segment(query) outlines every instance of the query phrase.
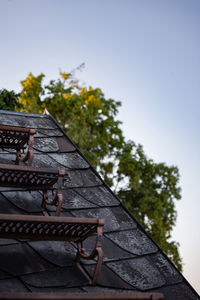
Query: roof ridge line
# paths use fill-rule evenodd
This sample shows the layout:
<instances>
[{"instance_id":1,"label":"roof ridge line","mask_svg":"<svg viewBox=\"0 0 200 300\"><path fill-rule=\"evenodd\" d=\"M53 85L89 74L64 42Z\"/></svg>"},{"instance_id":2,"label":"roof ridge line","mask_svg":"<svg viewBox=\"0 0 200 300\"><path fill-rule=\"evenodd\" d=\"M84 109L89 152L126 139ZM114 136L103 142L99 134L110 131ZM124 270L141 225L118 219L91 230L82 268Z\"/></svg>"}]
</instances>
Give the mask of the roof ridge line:
<instances>
[{"instance_id":1,"label":"roof ridge line","mask_svg":"<svg viewBox=\"0 0 200 300\"><path fill-rule=\"evenodd\" d=\"M45 114L34 113L22 112L15 111L5 110L0 110L0 114L6 114L15 115L22 116L22 115L26 117L31 117L29 116L41 118L46 118L49 116Z\"/></svg>"}]
</instances>

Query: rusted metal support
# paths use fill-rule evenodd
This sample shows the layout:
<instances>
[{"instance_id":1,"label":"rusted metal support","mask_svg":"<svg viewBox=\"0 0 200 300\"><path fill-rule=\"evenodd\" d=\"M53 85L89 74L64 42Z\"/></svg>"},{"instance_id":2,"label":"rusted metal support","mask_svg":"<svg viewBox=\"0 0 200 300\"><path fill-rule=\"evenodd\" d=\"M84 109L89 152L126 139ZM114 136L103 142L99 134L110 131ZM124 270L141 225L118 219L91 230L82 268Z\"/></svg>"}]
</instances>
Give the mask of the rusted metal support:
<instances>
[{"instance_id":1,"label":"rusted metal support","mask_svg":"<svg viewBox=\"0 0 200 300\"><path fill-rule=\"evenodd\" d=\"M92 259L96 257L98 258L95 270L93 276L92 284L95 285L99 274L100 272L103 259L102 240L103 233L104 219L98 219L97 236L96 244L95 247L90 255L88 255L84 252L83 247L83 240L78 241L77 244L78 250L76 259L77 265L80 269L84 272L84 271L81 266L80 261L81 258L88 259Z\"/></svg>"},{"instance_id":2,"label":"rusted metal support","mask_svg":"<svg viewBox=\"0 0 200 300\"><path fill-rule=\"evenodd\" d=\"M57 206L56 215L57 216L61 215L60 214L63 202L62 188L64 175L65 175L65 171L63 170L59 170L57 185L57 189L55 195L53 195L53 200L49 200L48 193L48 191L46 190L43 191L43 197L42 206L44 215L47 215L47 210L46 205L51 205Z\"/></svg>"},{"instance_id":3,"label":"rusted metal support","mask_svg":"<svg viewBox=\"0 0 200 300\"><path fill-rule=\"evenodd\" d=\"M37 131L34 129L17 127L5 126L0 125L0 147L3 149L12 149L16 150L16 164L19 164L19 162L23 162L28 161L28 166L32 166L33 157L33 153L34 135ZM23 157L22 155L22 151L26 148L27 148L27 152Z\"/></svg>"},{"instance_id":4,"label":"rusted metal support","mask_svg":"<svg viewBox=\"0 0 200 300\"><path fill-rule=\"evenodd\" d=\"M21 188L25 188L29 190L43 190L43 196L42 207L45 215L49 215L46 208L46 205L53 205L57 206L56 215L58 216L60 213L63 201L62 191L62 187L63 181L65 174L65 170L43 169L36 169L29 167L12 165L4 164L0 164L0 186L5 186ZM53 187L57 182L57 187L54 198L52 201L49 200L48 195L48 190L53 188Z\"/></svg>"},{"instance_id":5,"label":"rusted metal support","mask_svg":"<svg viewBox=\"0 0 200 300\"><path fill-rule=\"evenodd\" d=\"M92 283L95 284L97 280L101 267L103 258L102 241L103 227L104 223L104 219L82 218L59 217L55 216L40 216L22 215L18 215L0 214L0 238L20 239L43 240L65 241L77 243L78 247L77 248L76 262L80 270L85 274L85 272L80 263L80 258L91 259L97 256L98 259L93 277ZM90 255L86 254L83 249L83 241L95 233L97 234L97 240L94 249Z\"/></svg>"}]
</instances>

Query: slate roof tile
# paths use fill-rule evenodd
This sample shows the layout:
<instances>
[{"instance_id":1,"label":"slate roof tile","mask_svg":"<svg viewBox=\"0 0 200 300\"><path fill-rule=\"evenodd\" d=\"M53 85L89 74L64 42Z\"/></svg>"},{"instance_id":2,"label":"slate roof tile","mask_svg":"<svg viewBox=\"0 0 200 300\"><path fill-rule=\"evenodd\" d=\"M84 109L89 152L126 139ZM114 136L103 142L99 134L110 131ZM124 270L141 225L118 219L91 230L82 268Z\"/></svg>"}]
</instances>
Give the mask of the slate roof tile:
<instances>
[{"instance_id":1,"label":"slate roof tile","mask_svg":"<svg viewBox=\"0 0 200 300\"><path fill-rule=\"evenodd\" d=\"M135 229L131 230L123 231L111 233L106 233L106 237L107 237L113 241L118 245L124 249L136 255L144 255L149 253L153 253L158 251L158 249L156 245L139 229Z\"/></svg>"},{"instance_id":2,"label":"slate roof tile","mask_svg":"<svg viewBox=\"0 0 200 300\"><path fill-rule=\"evenodd\" d=\"M81 174L81 172L77 170L75 171L68 171L66 175L65 176L64 183L64 187L68 188L72 188L79 187L83 186L84 184Z\"/></svg>"},{"instance_id":3,"label":"slate roof tile","mask_svg":"<svg viewBox=\"0 0 200 300\"><path fill-rule=\"evenodd\" d=\"M83 181L83 185L86 186L94 186L101 185L103 184L102 180L98 177L92 169L88 169L81 172L81 173Z\"/></svg>"},{"instance_id":4,"label":"slate roof tile","mask_svg":"<svg viewBox=\"0 0 200 300\"><path fill-rule=\"evenodd\" d=\"M58 169L63 169L63 168L58 162L54 160L47 154L46 155L41 153L34 153L34 157L32 165L32 168L47 168Z\"/></svg>"},{"instance_id":5,"label":"slate roof tile","mask_svg":"<svg viewBox=\"0 0 200 300\"><path fill-rule=\"evenodd\" d=\"M131 289L117 288L118 287L114 288L111 288L103 286L85 286L87 287L83 287L83 291L84 290L89 293L93 293L96 294L94 293L103 294L113 294L114 297L116 293L119 294L124 294L122 293L128 294L126 293L130 294L129 293L133 294L134 292L138 292L135 288L134 290L131 286Z\"/></svg>"},{"instance_id":6,"label":"slate roof tile","mask_svg":"<svg viewBox=\"0 0 200 300\"><path fill-rule=\"evenodd\" d=\"M102 265L102 269L98 277L97 283L101 286L114 288L119 289L131 289L133 288L128 282L124 281L122 277L120 277L114 272L106 266L104 265ZM87 265L84 267L92 278L95 266L96 265Z\"/></svg>"},{"instance_id":7,"label":"slate roof tile","mask_svg":"<svg viewBox=\"0 0 200 300\"><path fill-rule=\"evenodd\" d=\"M18 191L25 190L23 188L19 188L11 187L13 188L9 187L2 187L4 186L0 187L0 192L13 191Z\"/></svg>"},{"instance_id":8,"label":"slate roof tile","mask_svg":"<svg viewBox=\"0 0 200 300\"><path fill-rule=\"evenodd\" d=\"M180 284L173 285L162 287L158 289L155 290L155 292L163 293L165 297L164 299L175 300L199 300L200 298L189 286L184 283L180 283Z\"/></svg>"},{"instance_id":9,"label":"slate roof tile","mask_svg":"<svg viewBox=\"0 0 200 300\"><path fill-rule=\"evenodd\" d=\"M56 153L50 154L48 155L64 167L67 168L65 167L72 169L82 169L89 168L89 164L76 152L72 152L74 153L62 153L58 154Z\"/></svg>"},{"instance_id":10,"label":"slate roof tile","mask_svg":"<svg viewBox=\"0 0 200 300\"><path fill-rule=\"evenodd\" d=\"M114 206L119 205L120 201L110 193L107 188L103 186L98 186L100 187L94 187L88 188L82 187L84 188L79 188L75 189L77 192L78 193L87 200L99 206Z\"/></svg>"},{"instance_id":11,"label":"slate roof tile","mask_svg":"<svg viewBox=\"0 0 200 300\"><path fill-rule=\"evenodd\" d=\"M1 202L0 209L0 213L3 214L18 214L23 213L18 207L18 205L14 205L16 204L11 202L9 198L11 198L8 196L12 193L14 193L11 195L16 195L16 192L15 192L4 192L0 193L0 204ZM0 240L1 242L1 238Z\"/></svg>"},{"instance_id":12,"label":"slate roof tile","mask_svg":"<svg viewBox=\"0 0 200 300\"><path fill-rule=\"evenodd\" d=\"M0 280L8 278L10 278L10 275L7 273L1 270L0 271Z\"/></svg>"},{"instance_id":13,"label":"slate roof tile","mask_svg":"<svg viewBox=\"0 0 200 300\"><path fill-rule=\"evenodd\" d=\"M27 127L31 128L35 128L36 125L32 118L24 117L11 114L2 114L2 111L1 113L1 121L0 119L1 124L11 126Z\"/></svg>"},{"instance_id":14,"label":"slate roof tile","mask_svg":"<svg viewBox=\"0 0 200 300\"><path fill-rule=\"evenodd\" d=\"M70 152L76 150L75 146L74 146L66 136L62 137L58 137L57 138L56 137L57 141L59 148L60 152Z\"/></svg>"},{"instance_id":15,"label":"slate roof tile","mask_svg":"<svg viewBox=\"0 0 200 300\"><path fill-rule=\"evenodd\" d=\"M59 149L56 138L52 137L43 137L41 138L34 138L34 147L32 147L38 151L45 152L57 152Z\"/></svg>"},{"instance_id":16,"label":"slate roof tile","mask_svg":"<svg viewBox=\"0 0 200 300\"><path fill-rule=\"evenodd\" d=\"M166 283L164 278L157 268L149 261L147 257L137 257L139 258L118 261L107 263L107 266L117 274L125 281L134 287L142 291L150 290L151 289L162 286Z\"/></svg>"},{"instance_id":17,"label":"slate roof tile","mask_svg":"<svg viewBox=\"0 0 200 300\"><path fill-rule=\"evenodd\" d=\"M131 228L131 224L133 226L132 228L136 227L134 222L132 223L124 222L123 216L122 219L117 213L115 216L115 208L112 208L112 211L111 209L106 207L107 208L95 208L80 210L75 210L71 211L74 216L77 217L99 218L103 218L105 219L104 232L120 230L125 229L127 229L127 227ZM123 215L123 211L122 214Z\"/></svg>"},{"instance_id":18,"label":"slate roof tile","mask_svg":"<svg viewBox=\"0 0 200 300\"><path fill-rule=\"evenodd\" d=\"M119 260L127 258L131 258L134 256L129 253L123 250L114 243L105 237L103 237L103 242L104 260L103 258L104 263L115 260ZM95 242L96 240L96 236L90 236L84 243L84 248L86 252L87 253L91 253L94 247ZM82 263L84 263L84 260L82 260Z\"/></svg>"},{"instance_id":19,"label":"slate roof tile","mask_svg":"<svg viewBox=\"0 0 200 300\"><path fill-rule=\"evenodd\" d=\"M23 283L17 278L7 278L9 279L0 280L0 291L3 292L27 292L29 291Z\"/></svg>"},{"instance_id":20,"label":"slate roof tile","mask_svg":"<svg viewBox=\"0 0 200 300\"><path fill-rule=\"evenodd\" d=\"M64 201L62 207L65 209L75 209L92 208L97 207L96 205L90 202L83 198L80 194L75 191L77 190L69 189L64 189L63 191L63 195Z\"/></svg>"},{"instance_id":21,"label":"slate roof tile","mask_svg":"<svg viewBox=\"0 0 200 300\"><path fill-rule=\"evenodd\" d=\"M43 288L44 287L34 287L30 285L26 284L27 288L32 292L37 293L35 292L42 293L56 293L54 294L61 293L83 293L84 291L83 289L76 287L78 288L62 287L55 287L55 286Z\"/></svg>"},{"instance_id":22,"label":"slate roof tile","mask_svg":"<svg viewBox=\"0 0 200 300\"><path fill-rule=\"evenodd\" d=\"M50 287L77 287L86 285L89 283L85 276L83 275L75 264L73 264L73 265L69 267L59 268L54 269L45 271L44 272L34 273L27 275L21 276L22 281L26 284L36 287L43 287L41 288Z\"/></svg>"},{"instance_id":23,"label":"slate roof tile","mask_svg":"<svg viewBox=\"0 0 200 300\"><path fill-rule=\"evenodd\" d=\"M102 185L102 182L95 174L91 169L86 169L88 170L68 170L66 175L64 179L64 187L83 187L87 186L88 187Z\"/></svg>"},{"instance_id":24,"label":"slate roof tile","mask_svg":"<svg viewBox=\"0 0 200 300\"><path fill-rule=\"evenodd\" d=\"M62 137L63 135L63 133L58 129L38 129L35 134L34 136L37 137Z\"/></svg>"},{"instance_id":25,"label":"slate roof tile","mask_svg":"<svg viewBox=\"0 0 200 300\"><path fill-rule=\"evenodd\" d=\"M41 193L37 191L15 191L7 192L9 191L5 192L2 192L2 193L10 202L14 204L14 207L17 207L25 212L33 213L36 212L42 212L41 203L42 205L42 197L43 197ZM16 209L14 213L18 211ZM13 210L9 211L12 212L12 211Z\"/></svg>"},{"instance_id":26,"label":"slate roof tile","mask_svg":"<svg viewBox=\"0 0 200 300\"><path fill-rule=\"evenodd\" d=\"M26 125L27 120L26 119L25 126L25 127L29 127L39 129L58 129L56 125L51 119L47 118L44 116L40 118L28 118L28 120L29 120L32 125L33 123L33 127L31 126Z\"/></svg>"},{"instance_id":27,"label":"slate roof tile","mask_svg":"<svg viewBox=\"0 0 200 300\"><path fill-rule=\"evenodd\" d=\"M13 239L0 239L0 246L3 245L9 245L16 244L19 242L17 240Z\"/></svg>"},{"instance_id":28,"label":"slate roof tile","mask_svg":"<svg viewBox=\"0 0 200 300\"><path fill-rule=\"evenodd\" d=\"M0 247L0 268L4 271L15 276L18 275L26 274L30 273L43 271L51 267L51 264L47 262L41 258L25 243L17 243L19 244L15 244L3 246Z\"/></svg>"},{"instance_id":29,"label":"slate roof tile","mask_svg":"<svg viewBox=\"0 0 200 300\"><path fill-rule=\"evenodd\" d=\"M27 128L46 129L57 129L57 126L48 118L45 117L47 116L33 117L29 116L31 115L14 115L13 113L9 112L6 113L8 114L2 114L2 112L0 112L1 114L1 118L0 123L4 125L15 126L17 126Z\"/></svg>"},{"instance_id":30,"label":"slate roof tile","mask_svg":"<svg viewBox=\"0 0 200 300\"><path fill-rule=\"evenodd\" d=\"M8 153L0 153L0 163L3 164L3 163L6 164L13 164L14 166L16 159L16 154Z\"/></svg>"},{"instance_id":31,"label":"slate roof tile","mask_svg":"<svg viewBox=\"0 0 200 300\"><path fill-rule=\"evenodd\" d=\"M58 266L64 267L65 266L71 266L73 265L76 253L76 249L72 246L72 244L68 242L56 241L29 241L28 244L42 257L49 262Z\"/></svg>"},{"instance_id":32,"label":"slate roof tile","mask_svg":"<svg viewBox=\"0 0 200 300\"><path fill-rule=\"evenodd\" d=\"M124 209L123 211L121 205L120 205L116 207L110 207L110 211L112 212L120 226L120 230L134 229L138 226L137 225L136 223Z\"/></svg>"},{"instance_id":33,"label":"slate roof tile","mask_svg":"<svg viewBox=\"0 0 200 300\"><path fill-rule=\"evenodd\" d=\"M159 270L162 274L167 284L173 284L181 282L183 280L181 276L177 271L175 267L164 258L160 253L156 253L156 254L149 256L149 258L152 262Z\"/></svg>"}]
</instances>

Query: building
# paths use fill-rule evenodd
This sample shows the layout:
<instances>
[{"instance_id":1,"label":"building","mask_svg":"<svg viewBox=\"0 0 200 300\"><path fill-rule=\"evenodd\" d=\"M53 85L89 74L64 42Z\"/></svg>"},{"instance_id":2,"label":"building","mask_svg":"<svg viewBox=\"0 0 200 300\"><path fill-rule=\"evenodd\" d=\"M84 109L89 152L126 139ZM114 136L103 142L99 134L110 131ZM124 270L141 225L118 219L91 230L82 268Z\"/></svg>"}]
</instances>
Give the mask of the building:
<instances>
[{"instance_id":1,"label":"building","mask_svg":"<svg viewBox=\"0 0 200 300\"><path fill-rule=\"evenodd\" d=\"M91 284L97 260L96 258L81 261L84 272L80 270L75 262L77 249L75 244L65 241L41 240L15 237L14 229L12 238L1 235L1 219L0 217L0 299L95 299L137 299L163 299L161 294L168 300L199 299L198 295L178 270L124 207L120 201L105 184L102 179L50 115L41 115L0 111L0 125L24 128L35 128L33 151L34 155L31 168L36 169L64 169L66 173L62 190L64 200L61 211L61 217L85 218L102 218L106 220L103 230L103 250L104 254L103 263L95 285ZM38 216L45 218L42 213L43 209L41 206L43 197L42 191L33 188L31 184L26 188L4 184L1 178L0 195L0 214L21 215ZM16 150L0 146L0 164L6 164L16 168ZM86 238L84 245L86 252L91 252L96 242L96 235ZM50 216L55 216L56 206L47 206ZM27 162L20 162L20 166L27 166Z\"/></svg>"}]
</instances>

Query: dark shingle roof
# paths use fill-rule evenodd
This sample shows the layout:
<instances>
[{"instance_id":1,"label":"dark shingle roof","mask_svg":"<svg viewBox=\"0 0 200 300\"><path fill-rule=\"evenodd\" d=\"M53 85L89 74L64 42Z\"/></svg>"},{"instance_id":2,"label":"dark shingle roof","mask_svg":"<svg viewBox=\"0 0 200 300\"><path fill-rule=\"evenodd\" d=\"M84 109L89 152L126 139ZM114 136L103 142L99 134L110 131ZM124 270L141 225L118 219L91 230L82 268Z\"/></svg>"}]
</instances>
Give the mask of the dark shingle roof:
<instances>
[{"instance_id":1,"label":"dark shingle roof","mask_svg":"<svg viewBox=\"0 0 200 300\"><path fill-rule=\"evenodd\" d=\"M81 273L74 262L76 250L74 245L66 242L16 240L0 239L0 292L52 292L57 293L61 292L78 293L103 293L107 292L116 293L136 291L147 292L162 292L166 299L174 300L183 299L199 299L198 295L159 248L144 231L134 218L128 213L119 200L110 190L72 142L63 132L51 116L0 111L0 125L18 126L37 129L34 145L34 151L33 168L44 168L65 169L67 173L65 178L63 194L64 198L61 215L77 217L96 217L105 219L103 246L104 252L104 263L96 286L90 286L86 277ZM0 213L42 215L41 207L42 195L39 191L27 191L18 188L0 187ZM0 150L0 163L14 164L15 156L13 150ZM95 260L83 261L84 268L88 274L92 276L95 265ZM87 240L85 247L90 250L94 238L92 237ZM56 209L49 207L53 214Z\"/></svg>"}]
</instances>

